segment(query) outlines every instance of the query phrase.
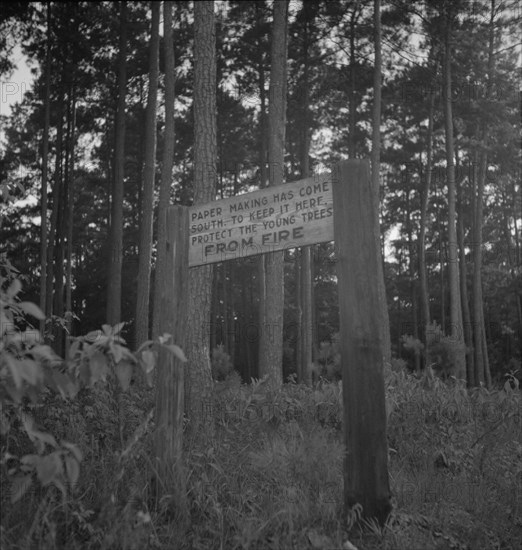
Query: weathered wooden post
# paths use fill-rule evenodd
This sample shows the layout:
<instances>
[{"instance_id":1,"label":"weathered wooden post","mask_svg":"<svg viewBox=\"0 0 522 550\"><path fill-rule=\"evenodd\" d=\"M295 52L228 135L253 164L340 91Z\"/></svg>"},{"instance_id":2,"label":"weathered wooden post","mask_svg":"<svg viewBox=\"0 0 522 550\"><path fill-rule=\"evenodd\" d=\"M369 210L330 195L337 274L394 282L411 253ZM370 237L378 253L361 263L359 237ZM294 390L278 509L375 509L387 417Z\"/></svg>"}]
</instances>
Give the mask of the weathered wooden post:
<instances>
[{"instance_id":1,"label":"weathered wooden post","mask_svg":"<svg viewBox=\"0 0 522 550\"><path fill-rule=\"evenodd\" d=\"M158 503L162 496L168 494L172 495L172 500L169 504L169 509L182 517L186 512L185 500L186 494L182 460L184 397L184 365L179 358L162 346L159 346L156 389L156 414L155 445L157 461L157 495ZM189 218L188 207L172 206L167 209L165 217L160 223L166 223L166 244L164 250L159 250L157 254L163 254L165 258L165 275L161 283L158 299L160 311L159 324L159 334L170 333L173 337L173 343L182 346L186 339L185 329L188 310L187 298L188 294L188 257L189 243L188 222Z\"/></svg>"},{"instance_id":2,"label":"weathered wooden post","mask_svg":"<svg viewBox=\"0 0 522 550\"><path fill-rule=\"evenodd\" d=\"M337 267L340 316L340 340L343 384L344 436L346 451L344 469L344 504L347 511L357 503L363 506L363 518L375 518L383 526L391 510L388 468L382 338L380 329L381 313L379 302L377 274L378 257L374 235L374 206L369 164L366 160L350 160L339 163L333 171L334 236L338 260Z\"/></svg>"}]
</instances>

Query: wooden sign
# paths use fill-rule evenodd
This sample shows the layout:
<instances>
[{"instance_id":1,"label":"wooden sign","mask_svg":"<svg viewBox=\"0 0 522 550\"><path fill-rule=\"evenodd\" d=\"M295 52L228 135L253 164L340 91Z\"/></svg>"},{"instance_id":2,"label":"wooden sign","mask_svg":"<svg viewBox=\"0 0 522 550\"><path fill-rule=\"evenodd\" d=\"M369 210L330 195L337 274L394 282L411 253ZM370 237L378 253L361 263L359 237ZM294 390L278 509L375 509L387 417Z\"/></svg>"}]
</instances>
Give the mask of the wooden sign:
<instances>
[{"instance_id":1,"label":"wooden sign","mask_svg":"<svg viewBox=\"0 0 522 550\"><path fill-rule=\"evenodd\" d=\"M391 497L389 485L385 398L383 369L384 353L381 332L383 307L378 287L379 244L375 230L377 214L368 161L353 159L337 164L332 176L327 174L195 207L171 207L160 222L166 224L167 240L158 254L164 255L167 274L155 302L161 306L159 333L173 334L176 342L183 342L185 337L188 293L189 267L332 240L335 236L338 262L340 334L344 418L343 427L346 450L344 462L344 492L345 516L357 504L362 505L362 519L376 519L383 527L391 511ZM160 463L158 471L167 475L173 467L178 468L175 479L168 482L184 495L184 482L179 476L182 452L184 367L170 355L161 356L158 372L156 408L156 452Z\"/></svg>"},{"instance_id":2,"label":"wooden sign","mask_svg":"<svg viewBox=\"0 0 522 550\"><path fill-rule=\"evenodd\" d=\"M270 252L309 245L333 240L333 211L331 174L325 173L301 180L189 208L189 267L203 265Z\"/></svg>"}]
</instances>

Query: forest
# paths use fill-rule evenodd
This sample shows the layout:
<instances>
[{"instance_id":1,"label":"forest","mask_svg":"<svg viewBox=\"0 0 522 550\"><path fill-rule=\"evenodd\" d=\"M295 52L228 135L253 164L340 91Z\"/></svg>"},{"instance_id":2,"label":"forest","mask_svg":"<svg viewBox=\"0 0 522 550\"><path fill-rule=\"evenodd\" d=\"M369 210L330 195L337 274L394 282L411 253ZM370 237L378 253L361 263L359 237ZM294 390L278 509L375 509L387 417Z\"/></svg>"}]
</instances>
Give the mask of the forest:
<instances>
[{"instance_id":1,"label":"forest","mask_svg":"<svg viewBox=\"0 0 522 550\"><path fill-rule=\"evenodd\" d=\"M522 549L522 88L521 6L517 0L217 0L185 2L9 2L0 15L0 540L1 548L123 548ZM342 350L356 337L341 328L340 253L334 241L193 267L176 297L168 290L179 274L164 251L173 250L169 221L183 207L201 207L192 227L212 229L205 221L221 211L216 200L233 200L235 214L254 208L260 220L270 209L248 194L275 186L282 190L305 178L319 179L347 160L367 160L373 203L367 214L376 251L370 264L357 266L354 285L367 278L379 301L379 326L363 346L382 355L373 365L354 365ZM347 414L347 375L358 371L378 373L371 386L350 389L350 400L363 393L382 410L383 422L360 428L384 446L386 456L376 485L382 490L381 515L369 511L370 496L349 496L352 425ZM30 67L31 79L18 78L21 62ZM380 461L368 452L369 471ZM316 217L329 217L333 211L325 208Z\"/></svg>"}]
</instances>

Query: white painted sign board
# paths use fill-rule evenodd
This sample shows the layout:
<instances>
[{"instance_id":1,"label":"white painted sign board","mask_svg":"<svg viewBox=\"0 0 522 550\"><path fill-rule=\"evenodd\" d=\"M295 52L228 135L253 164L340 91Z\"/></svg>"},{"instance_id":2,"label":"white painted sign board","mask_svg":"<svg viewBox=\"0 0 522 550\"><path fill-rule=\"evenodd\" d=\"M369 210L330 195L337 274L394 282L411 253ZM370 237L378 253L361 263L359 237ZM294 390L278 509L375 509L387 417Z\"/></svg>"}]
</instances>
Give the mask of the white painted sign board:
<instances>
[{"instance_id":1,"label":"white painted sign board","mask_svg":"<svg viewBox=\"0 0 522 550\"><path fill-rule=\"evenodd\" d=\"M294 182L267 188L249 193L189 208L189 267L208 264L281 250L334 240L333 224L332 180L330 172Z\"/></svg>"}]
</instances>

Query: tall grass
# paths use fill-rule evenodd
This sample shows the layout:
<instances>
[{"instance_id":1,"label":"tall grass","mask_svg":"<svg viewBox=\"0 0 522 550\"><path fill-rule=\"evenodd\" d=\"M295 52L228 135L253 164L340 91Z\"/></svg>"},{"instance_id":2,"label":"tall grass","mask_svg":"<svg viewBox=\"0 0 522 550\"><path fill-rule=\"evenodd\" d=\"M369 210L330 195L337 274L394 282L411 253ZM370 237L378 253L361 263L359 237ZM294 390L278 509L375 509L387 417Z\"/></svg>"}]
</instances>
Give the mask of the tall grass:
<instances>
[{"instance_id":1,"label":"tall grass","mask_svg":"<svg viewBox=\"0 0 522 550\"><path fill-rule=\"evenodd\" d=\"M18 503L10 504L8 491L2 490L0 537L1 550L39 548L123 548L235 549L346 548L373 549L522 548L522 401L519 389L508 387L490 392L481 389L470 392L458 383L447 384L428 376L421 380L404 373L389 372L386 376L390 481L395 508L384 530L371 523L365 530L349 529L342 507L342 464L343 458L341 388L337 383L322 383L313 388L288 383L280 392L271 392L261 382L247 387L234 378L216 385L214 412L215 434L212 439L189 440L184 451L190 523L182 526L156 506L153 483L154 469L152 443L153 422L147 416L153 407L153 392L140 388L124 398L124 425L119 427L110 398L102 393L88 392L76 403L68 405L50 400L38 414L42 425L80 444L85 456L79 482L72 497L66 500L51 486L28 492ZM4 453L1 474L2 489L6 487L6 474L10 464ZM19 441L1 442L3 448L28 444L20 435Z\"/></svg>"}]
</instances>

